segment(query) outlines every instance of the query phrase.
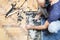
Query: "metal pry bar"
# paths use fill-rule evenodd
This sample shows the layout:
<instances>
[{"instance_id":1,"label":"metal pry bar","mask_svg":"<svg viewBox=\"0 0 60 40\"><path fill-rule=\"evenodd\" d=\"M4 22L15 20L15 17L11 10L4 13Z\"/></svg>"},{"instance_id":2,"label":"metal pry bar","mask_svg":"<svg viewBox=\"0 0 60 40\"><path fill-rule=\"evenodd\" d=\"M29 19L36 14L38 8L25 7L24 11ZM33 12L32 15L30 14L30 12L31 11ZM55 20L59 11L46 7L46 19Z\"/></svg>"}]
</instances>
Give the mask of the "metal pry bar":
<instances>
[{"instance_id":1,"label":"metal pry bar","mask_svg":"<svg viewBox=\"0 0 60 40\"><path fill-rule=\"evenodd\" d=\"M12 8L7 12L5 17L7 17L15 8L16 4L13 5L12 3L11 6L12 4Z\"/></svg>"}]
</instances>

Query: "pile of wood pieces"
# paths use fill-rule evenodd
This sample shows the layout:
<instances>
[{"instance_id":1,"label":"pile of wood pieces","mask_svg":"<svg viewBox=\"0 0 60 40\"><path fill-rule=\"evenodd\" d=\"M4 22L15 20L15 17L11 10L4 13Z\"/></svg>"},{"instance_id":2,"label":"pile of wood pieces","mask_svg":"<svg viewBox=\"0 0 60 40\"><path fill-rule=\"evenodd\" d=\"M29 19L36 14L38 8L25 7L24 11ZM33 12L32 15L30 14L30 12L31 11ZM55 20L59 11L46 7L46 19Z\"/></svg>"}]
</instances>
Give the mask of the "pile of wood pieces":
<instances>
[{"instance_id":1,"label":"pile of wood pieces","mask_svg":"<svg viewBox=\"0 0 60 40\"><path fill-rule=\"evenodd\" d=\"M28 37L28 32L29 31L25 30L26 20L27 22L26 17L26 13L24 12L29 11L38 11L38 4L36 0L0 0L0 40L33 40L29 38L31 37Z\"/></svg>"}]
</instances>

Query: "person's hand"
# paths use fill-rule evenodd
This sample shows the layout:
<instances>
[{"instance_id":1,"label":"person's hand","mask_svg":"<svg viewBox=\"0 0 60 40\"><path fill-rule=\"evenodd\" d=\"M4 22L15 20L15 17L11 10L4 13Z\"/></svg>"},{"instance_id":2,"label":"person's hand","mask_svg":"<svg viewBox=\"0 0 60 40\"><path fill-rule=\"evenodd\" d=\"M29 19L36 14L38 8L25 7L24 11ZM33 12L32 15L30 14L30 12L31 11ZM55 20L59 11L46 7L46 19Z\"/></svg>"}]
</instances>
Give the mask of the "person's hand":
<instances>
[{"instance_id":1,"label":"person's hand","mask_svg":"<svg viewBox=\"0 0 60 40\"><path fill-rule=\"evenodd\" d=\"M35 20L39 20L40 16L41 15L36 15L34 19Z\"/></svg>"},{"instance_id":2,"label":"person's hand","mask_svg":"<svg viewBox=\"0 0 60 40\"><path fill-rule=\"evenodd\" d=\"M26 25L26 29L28 30L32 29L33 26L31 25Z\"/></svg>"}]
</instances>

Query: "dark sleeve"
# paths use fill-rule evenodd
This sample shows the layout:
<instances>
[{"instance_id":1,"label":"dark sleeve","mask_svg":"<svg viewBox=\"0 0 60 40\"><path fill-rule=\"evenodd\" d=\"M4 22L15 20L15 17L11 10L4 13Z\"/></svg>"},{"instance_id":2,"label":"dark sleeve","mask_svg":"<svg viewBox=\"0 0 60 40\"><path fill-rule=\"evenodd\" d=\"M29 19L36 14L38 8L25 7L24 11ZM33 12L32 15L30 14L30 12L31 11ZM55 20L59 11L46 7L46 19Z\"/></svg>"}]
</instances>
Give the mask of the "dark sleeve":
<instances>
[{"instance_id":1,"label":"dark sleeve","mask_svg":"<svg viewBox=\"0 0 60 40\"><path fill-rule=\"evenodd\" d=\"M59 5L58 7L58 5L54 5L50 12L48 19L49 24L50 23L59 19L60 15Z\"/></svg>"}]
</instances>

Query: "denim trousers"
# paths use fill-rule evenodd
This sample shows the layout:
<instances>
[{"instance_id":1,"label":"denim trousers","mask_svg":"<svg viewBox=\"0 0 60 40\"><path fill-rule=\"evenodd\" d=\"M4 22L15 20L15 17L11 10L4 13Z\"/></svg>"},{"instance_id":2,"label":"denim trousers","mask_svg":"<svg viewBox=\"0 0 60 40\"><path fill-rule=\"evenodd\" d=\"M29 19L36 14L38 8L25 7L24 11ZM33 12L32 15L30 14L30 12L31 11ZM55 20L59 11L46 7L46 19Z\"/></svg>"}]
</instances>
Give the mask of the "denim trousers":
<instances>
[{"instance_id":1,"label":"denim trousers","mask_svg":"<svg viewBox=\"0 0 60 40\"><path fill-rule=\"evenodd\" d=\"M58 21L51 22L48 27L48 29L44 30L42 30L42 32L41 35L42 33L41 37L42 39L40 40L60 40L60 21L56 20ZM43 18L42 17L41 24L43 25L45 23L45 19Z\"/></svg>"}]
</instances>

